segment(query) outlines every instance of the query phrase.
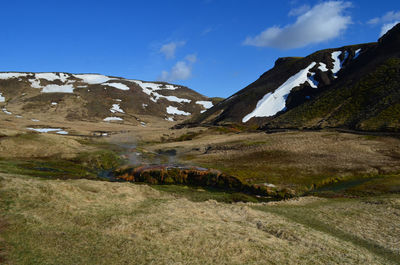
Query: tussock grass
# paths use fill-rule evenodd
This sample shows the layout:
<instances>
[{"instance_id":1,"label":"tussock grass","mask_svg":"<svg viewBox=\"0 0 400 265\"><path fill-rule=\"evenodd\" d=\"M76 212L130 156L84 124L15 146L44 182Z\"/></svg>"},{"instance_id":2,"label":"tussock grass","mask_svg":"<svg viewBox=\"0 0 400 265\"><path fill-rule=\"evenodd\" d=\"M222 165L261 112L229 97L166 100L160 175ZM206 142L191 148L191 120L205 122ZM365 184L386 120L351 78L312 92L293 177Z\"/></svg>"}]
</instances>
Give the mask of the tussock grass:
<instances>
[{"instance_id":1,"label":"tussock grass","mask_svg":"<svg viewBox=\"0 0 400 265\"><path fill-rule=\"evenodd\" d=\"M0 231L6 245L5 259L7 264L396 264L397 253L391 256L382 255L362 244L334 234L310 223L302 223L291 216L311 207L308 213L315 213L314 217L328 229L330 225L355 237L365 236L367 240L394 253L398 247L394 244L399 238L396 227L400 220L400 202L398 197L382 198L383 204L375 204L369 210L366 201L354 200L340 200L345 204L336 212L339 201L313 198L308 204L307 199L302 199L297 203L285 202L261 205L255 203L260 209L252 209L252 204L223 204L213 200L196 202L170 195L147 186L128 183L114 183L85 180L47 180L16 175L1 174L0 187L0 218L6 220L8 224L5 230ZM357 228L351 229L355 223Z\"/></svg>"}]
</instances>

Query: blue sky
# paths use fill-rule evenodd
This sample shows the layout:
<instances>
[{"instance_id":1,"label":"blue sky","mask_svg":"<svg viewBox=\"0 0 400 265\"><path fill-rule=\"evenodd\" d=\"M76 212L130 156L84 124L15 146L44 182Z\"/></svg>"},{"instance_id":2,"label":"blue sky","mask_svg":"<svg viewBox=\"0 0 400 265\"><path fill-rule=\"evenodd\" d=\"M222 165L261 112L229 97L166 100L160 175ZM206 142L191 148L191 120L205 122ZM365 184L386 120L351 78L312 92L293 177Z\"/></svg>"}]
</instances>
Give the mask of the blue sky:
<instances>
[{"instance_id":1,"label":"blue sky","mask_svg":"<svg viewBox=\"0 0 400 265\"><path fill-rule=\"evenodd\" d=\"M305 56L317 50L351 44L376 41L384 30L400 20L400 4L396 1L316 1L216 0L180 1L176 0L142 1L102 0L32 1L3 1L1 6L0 71L98 73L142 80L162 80L185 85L207 96L227 97L254 81L264 72L271 68L278 57L289 56Z\"/></svg>"}]
</instances>

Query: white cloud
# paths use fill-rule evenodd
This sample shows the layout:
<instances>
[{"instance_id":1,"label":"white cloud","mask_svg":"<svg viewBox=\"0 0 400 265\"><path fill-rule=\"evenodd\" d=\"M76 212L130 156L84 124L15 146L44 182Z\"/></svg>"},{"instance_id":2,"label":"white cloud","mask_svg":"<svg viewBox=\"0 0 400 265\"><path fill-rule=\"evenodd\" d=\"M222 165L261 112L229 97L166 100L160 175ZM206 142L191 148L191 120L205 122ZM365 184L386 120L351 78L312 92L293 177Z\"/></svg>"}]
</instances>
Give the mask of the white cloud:
<instances>
[{"instance_id":1,"label":"white cloud","mask_svg":"<svg viewBox=\"0 0 400 265\"><path fill-rule=\"evenodd\" d=\"M380 22L380 18L376 17L372 19L371 19L366 23L370 24L378 24Z\"/></svg>"},{"instance_id":2,"label":"white cloud","mask_svg":"<svg viewBox=\"0 0 400 265\"><path fill-rule=\"evenodd\" d=\"M371 19L366 23L375 25L373 24L385 23L392 22L396 20L400 20L400 11L390 11L381 17L376 17L372 19Z\"/></svg>"},{"instance_id":3,"label":"white cloud","mask_svg":"<svg viewBox=\"0 0 400 265\"><path fill-rule=\"evenodd\" d=\"M298 16L295 23L287 25L283 27L275 26L268 28L255 37L247 37L243 44L246 45L261 47L271 47L283 49L287 49L303 47L310 44L322 42L339 36L348 26L351 22L351 17L343 14L345 10L351 6L351 2L335 1L329 1L318 4L304 14Z\"/></svg>"},{"instance_id":4,"label":"white cloud","mask_svg":"<svg viewBox=\"0 0 400 265\"><path fill-rule=\"evenodd\" d=\"M380 36L382 36L386 33L396 25L399 23L400 23L400 19L399 21L397 21L390 23L384 24L381 29Z\"/></svg>"},{"instance_id":5,"label":"white cloud","mask_svg":"<svg viewBox=\"0 0 400 265\"><path fill-rule=\"evenodd\" d=\"M369 20L367 23L373 25L381 25L381 31L379 37L383 36L383 35L397 24L400 23L400 11L390 11L380 17L376 17Z\"/></svg>"},{"instance_id":6,"label":"white cloud","mask_svg":"<svg viewBox=\"0 0 400 265\"><path fill-rule=\"evenodd\" d=\"M186 60L191 63L195 63L197 61L197 57L196 54L190 54L186 56L185 59Z\"/></svg>"},{"instance_id":7,"label":"white cloud","mask_svg":"<svg viewBox=\"0 0 400 265\"><path fill-rule=\"evenodd\" d=\"M305 13L306 12L310 10L310 6L306 4L301 6L300 6L296 8L291 9L288 15L291 16L298 16Z\"/></svg>"},{"instance_id":8,"label":"white cloud","mask_svg":"<svg viewBox=\"0 0 400 265\"><path fill-rule=\"evenodd\" d=\"M185 61L178 61L172 68L170 72L170 73L166 71L162 71L162 75L161 76L162 80L166 81L185 80L189 78L190 78L192 69L191 65L190 65Z\"/></svg>"},{"instance_id":9,"label":"white cloud","mask_svg":"<svg viewBox=\"0 0 400 265\"><path fill-rule=\"evenodd\" d=\"M177 48L185 45L186 42L184 41L180 41L176 42L172 42L165 44L161 47L159 51L164 54L166 59L172 59L175 57L175 53Z\"/></svg>"},{"instance_id":10,"label":"white cloud","mask_svg":"<svg viewBox=\"0 0 400 265\"><path fill-rule=\"evenodd\" d=\"M202 36L206 35L214 30L213 27L208 27L204 29L201 34Z\"/></svg>"},{"instance_id":11,"label":"white cloud","mask_svg":"<svg viewBox=\"0 0 400 265\"><path fill-rule=\"evenodd\" d=\"M185 80L189 79L192 75L192 68L193 64L197 61L197 57L195 54L191 54L186 56L184 60L179 61L172 67L170 71L165 71L164 69L158 79L162 81L166 81L170 82L178 80Z\"/></svg>"}]
</instances>

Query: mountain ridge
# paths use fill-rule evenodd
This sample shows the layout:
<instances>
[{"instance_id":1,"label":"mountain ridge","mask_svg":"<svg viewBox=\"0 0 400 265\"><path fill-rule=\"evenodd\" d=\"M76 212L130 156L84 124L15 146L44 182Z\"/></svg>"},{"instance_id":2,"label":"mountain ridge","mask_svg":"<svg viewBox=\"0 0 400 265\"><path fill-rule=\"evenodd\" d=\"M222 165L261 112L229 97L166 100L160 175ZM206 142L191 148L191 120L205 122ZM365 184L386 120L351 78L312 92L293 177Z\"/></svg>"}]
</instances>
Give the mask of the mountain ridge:
<instances>
[{"instance_id":1,"label":"mountain ridge","mask_svg":"<svg viewBox=\"0 0 400 265\"><path fill-rule=\"evenodd\" d=\"M0 105L4 114L22 116L28 113L32 115L40 113L50 116L58 116L71 121L75 120L121 122L128 121L135 124L141 123L148 117L170 121L182 120L193 114L203 111L212 106L214 99L202 95L184 86L162 82L153 82L91 73L81 74L76 74L61 72L0 72Z\"/></svg>"},{"instance_id":2,"label":"mountain ridge","mask_svg":"<svg viewBox=\"0 0 400 265\"><path fill-rule=\"evenodd\" d=\"M398 131L400 127L400 122L396 120L397 106L400 101L400 89L398 81L399 76L398 71L400 52L400 23L376 42L370 43L351 45L317 51L305 57L284 57L276 59L274 67L265 72L257 80L205 112L183 123L186 127L201 124L222 125L232 123L239 123L264 129L277 129L288 128L303 129L342 128L359 130L386 131ZM368 95L375 96L380 100L368 100ZM373 77L381 78L387 82L381 83ZM389 98L391 92L392 98Z\"/></svg>"}]
</instances>

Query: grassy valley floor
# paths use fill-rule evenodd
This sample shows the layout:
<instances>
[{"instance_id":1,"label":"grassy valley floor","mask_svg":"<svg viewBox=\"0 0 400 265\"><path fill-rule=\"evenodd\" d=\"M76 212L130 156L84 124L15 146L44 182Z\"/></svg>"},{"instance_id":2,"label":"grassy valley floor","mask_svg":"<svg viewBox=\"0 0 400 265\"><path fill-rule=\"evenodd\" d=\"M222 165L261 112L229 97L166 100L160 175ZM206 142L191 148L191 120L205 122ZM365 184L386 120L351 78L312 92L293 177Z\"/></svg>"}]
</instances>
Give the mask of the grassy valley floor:
<instances>
[{"instance_id":1,"label":"grassy valley floor","mask_svg":"<svg viewBox=\"0 0 400 265\"><path fill-rule=\"evenodd\" d=\"M106 137L70 136L4 131L0 139L0 264L256 264L400 264L400 176L400 140L396 138L348 134L335 132L296 132L269 134L257 132L242 132L224 128L198 128L179 130L148 128L126 133L115 131ZM267 183L278 190L289 189L305 196L286 201L263 203L256 197L206 188L174 185L153 185L99 181L98 171L114 169L133 160L138 163L167 162L213 167L249 183Z\"/></svg>"}]
</instances>

